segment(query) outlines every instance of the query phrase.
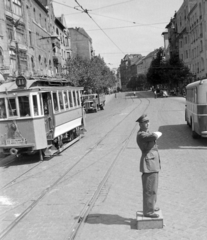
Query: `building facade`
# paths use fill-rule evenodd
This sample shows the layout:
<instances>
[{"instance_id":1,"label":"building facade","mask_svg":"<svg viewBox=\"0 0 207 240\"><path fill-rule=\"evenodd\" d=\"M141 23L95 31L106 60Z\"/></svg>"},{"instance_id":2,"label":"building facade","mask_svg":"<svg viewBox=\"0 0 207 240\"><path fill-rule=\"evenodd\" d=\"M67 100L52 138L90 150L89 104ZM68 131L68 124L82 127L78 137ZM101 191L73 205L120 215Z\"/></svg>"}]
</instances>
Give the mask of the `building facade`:
<instances>
[{"instance_id":1,"label":"building facade","mask_svg":"<svg viewBox=\"0 0 207 240\"><path fill-rule=\"evenodd\" d=\"M72 55L69 30L67 29L64 17L62 16L58 18L55 18L52 0L1 0L0 5L0 71L6 78L10 76L16 77L18 75L22 74L27 77L38 76L55 76L64 73L67 59Z\"/></svg>"},{"instance_id":2,"label":"building facade","mask_svg":"<svg viewBox=\"0 0 207 240\"><path fill-rule=\"evenodd\" d=\"M94 54L93 51L92 43L92 39L90 37L85 31L83 28L69 28L70 36L71 40L71 44L72 54L74 58L77 57L79 57L90 60Z\"/></svg>"},{"instance_id":3,"label":"building facade","mask_svg":"<svg viewBox=\"0 0 207 240\"><path fill-rule=\"evenodd\" d=\"M170 22L167 26L168 32L169 47L170 51L178 52L180 58L183 62L190 70L194 76L194 80L202 79L207 78L207 2L204 0L184 0L180 8L174 16L173 21L172 18ZM172 25L175 31L173 32Z\"/></svg>"},{"instance_id":4,"label":"building facade","mask_svg":"<svg viewBox=\"0 0 207 240\"><path fill-rule=\"evenodd\" d=\"M125 90L127 89L127 85L130 80L133 76L137 76L137 65L135 63L139 61L142 57L141 54L126 54L122 60L121 58L121 63L119 69L120 69L121 81L122 89Z\"/></svg>"}]
</instances>

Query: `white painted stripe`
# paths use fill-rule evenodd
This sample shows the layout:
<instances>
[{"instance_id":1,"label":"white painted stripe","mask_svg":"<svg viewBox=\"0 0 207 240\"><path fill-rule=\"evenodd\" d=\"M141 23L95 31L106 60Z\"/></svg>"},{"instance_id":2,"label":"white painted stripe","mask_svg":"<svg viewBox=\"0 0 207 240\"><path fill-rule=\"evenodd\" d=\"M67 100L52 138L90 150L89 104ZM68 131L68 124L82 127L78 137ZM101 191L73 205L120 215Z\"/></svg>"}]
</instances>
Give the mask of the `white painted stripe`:
<instances>
[{"instance_id":1,"label":"white painted stripe","mask_svg":"<svg viewBox=\"0 0 207 240\"><path fill-rule=\"evenodd\" d=\"M55 129L54 136L55 137L56 137L73 129L81 125L81 118L77 118L79 119L76 119L72 121L66 123L56 127Z\"/></svg>"}]
</instances>

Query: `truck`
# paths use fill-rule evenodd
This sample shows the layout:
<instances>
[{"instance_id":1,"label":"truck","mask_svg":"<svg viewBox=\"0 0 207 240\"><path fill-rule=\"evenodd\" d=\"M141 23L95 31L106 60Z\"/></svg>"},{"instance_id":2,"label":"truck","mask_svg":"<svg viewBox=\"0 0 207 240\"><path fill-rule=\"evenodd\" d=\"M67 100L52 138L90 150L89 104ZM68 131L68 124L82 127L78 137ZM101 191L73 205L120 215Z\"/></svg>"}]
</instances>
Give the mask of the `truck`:
<instances>
[{"instance_id":1,"label":"truck","mask_svg":"<svg viewBox=\"0 0 207 240\"><path fill-rule=\"evenodd\" d=\"M104 110L105 104L105 95L104 93L98 94L94 93L96 94L84 94L82 95L83 105L86 113L91 112L97 112L99 110Z\"/></svg>"}]
</instances>

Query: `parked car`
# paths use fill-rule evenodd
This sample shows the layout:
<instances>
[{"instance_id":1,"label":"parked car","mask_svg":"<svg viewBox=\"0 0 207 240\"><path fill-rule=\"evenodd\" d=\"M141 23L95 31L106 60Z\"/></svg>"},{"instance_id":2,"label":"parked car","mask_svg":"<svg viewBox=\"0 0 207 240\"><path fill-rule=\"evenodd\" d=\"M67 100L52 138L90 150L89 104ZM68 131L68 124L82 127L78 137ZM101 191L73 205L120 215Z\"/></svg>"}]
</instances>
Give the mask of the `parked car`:
<instances>
[{"instance_id":1,"label":"parked car","mask_svg":"<svg viewBox=\"0 0 207 240\"><path fill-rule=\"evenodd\" d=\"M167 91L165 90L159 90L161 91L157 92L157 97L169 97L169 95Z\"/></svg>"}]
</instances>

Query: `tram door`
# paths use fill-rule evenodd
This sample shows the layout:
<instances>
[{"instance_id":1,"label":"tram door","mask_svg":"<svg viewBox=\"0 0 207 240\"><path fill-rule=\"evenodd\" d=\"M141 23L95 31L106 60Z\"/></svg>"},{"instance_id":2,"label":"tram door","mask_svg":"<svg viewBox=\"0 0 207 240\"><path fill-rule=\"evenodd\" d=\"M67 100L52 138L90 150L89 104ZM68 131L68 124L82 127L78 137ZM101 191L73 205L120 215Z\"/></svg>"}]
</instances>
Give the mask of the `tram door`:
<instances>
[{"instance_id":1,"label":"tram door","mask_svg":"<svg viewBox=\"0 0 207 240\"><path fill-rule=\"evenodd\" d=\"M54 118L53 114L52 105L51 94L48 92L44 93L42 93L43 109L44 111L45 125L47 135L47 139L49 140L52 139L54 126Z\"/></svg>"}]
</instances>

